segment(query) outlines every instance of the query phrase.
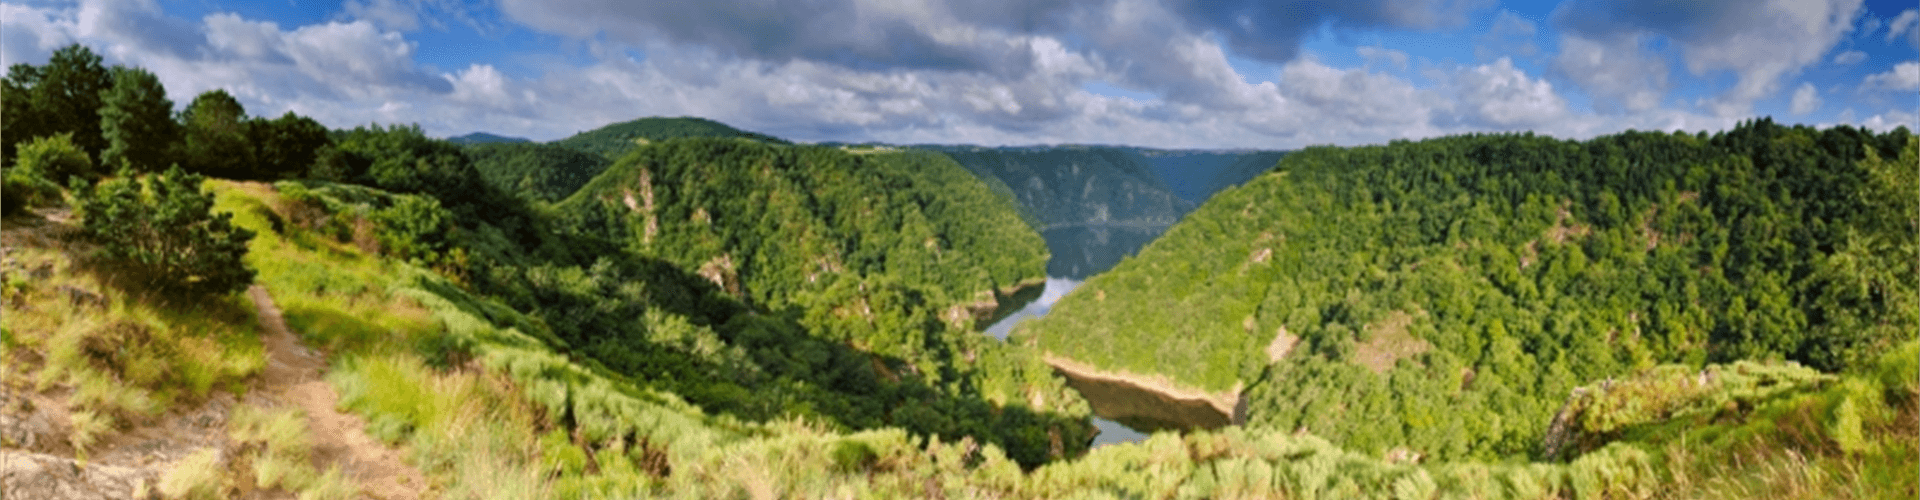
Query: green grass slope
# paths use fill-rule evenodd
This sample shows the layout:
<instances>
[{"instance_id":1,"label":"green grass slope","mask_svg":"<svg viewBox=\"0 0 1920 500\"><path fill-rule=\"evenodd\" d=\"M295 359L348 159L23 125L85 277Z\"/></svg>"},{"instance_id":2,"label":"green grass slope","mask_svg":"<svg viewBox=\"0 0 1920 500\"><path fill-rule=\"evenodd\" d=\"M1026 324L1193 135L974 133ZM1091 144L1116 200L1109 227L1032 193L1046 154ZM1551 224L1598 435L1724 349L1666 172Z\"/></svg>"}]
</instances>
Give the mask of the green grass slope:
<instances>
[{"instance_id":1,"label":"green grass slope","mask_svg":"<svg viewBox=\"0 0 1920 500\"><path fill-rule=\"evenodd\" d=\"M1274 172L1218 195L1136 256L1075 290L1046 317L1016 332L1015 340L1102 368L1170 378L1178 385L1215 392L1245 386L1248 426L1286 431L1307 430L1354 449L1379 451L1399 447L1442 459L1533 454L1560 399L1577 385L1661 363L1697 364L1748 359L1788 359L1833 372L1869 359L1915 329L1916 220L1913 137L1904 130L1878 135L1844 127L1822 130L1782 127L1762 119L1714 136L1632 132L1577 142L1522 135L1464 136L1359 148L1312 148L1287 155Z\"/></svg>"}]
</instances>

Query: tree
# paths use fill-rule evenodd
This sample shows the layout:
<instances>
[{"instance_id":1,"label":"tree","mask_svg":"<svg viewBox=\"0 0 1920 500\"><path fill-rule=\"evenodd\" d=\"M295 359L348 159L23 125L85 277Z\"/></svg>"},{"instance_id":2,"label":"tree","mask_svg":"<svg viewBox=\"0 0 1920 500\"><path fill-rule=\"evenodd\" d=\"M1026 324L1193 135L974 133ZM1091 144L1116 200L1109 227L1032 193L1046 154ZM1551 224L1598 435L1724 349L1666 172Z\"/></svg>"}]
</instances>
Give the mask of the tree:
<instances>
[{"instance_id":1,"label":"tree","mask_svg":"<svg viewBox=\"0 0 1920 500\"><path fill-rule=\"evenodd\" d=\"M100 115L100 128L108 146L101 156L101 164L111 166L129 162L137 171L153 171L171 163L167 153L179 136L179 125L172 120L173 104L166 96L164 85L151 73L139 67L129 68L116 66L113 70L113 87L103 94Z\"/></svg>"},{"instance_id":2,"label":"tree","mask_svg":"<svg viewBox=\"0 0 1920 500\"><path fill-rule=\"evenodd\" d=\"M101 257L131 266L134 283L161 294L175 293L196 296L228 294L248 287L256 273L242 262L253 232L230 224L231 213L213 214L213 196L199 188L205 177L174 167L143 182L132 178L114 178L90 189L74 182L84 232L102 244Z\"/></svg>"},{"instance_id":3,"label":"tree","mask_svg":"<svg viewBox=\"0 0 1920 500\"><path fill-rule=\"evenodd\" d=\"M184 112L186 165L195 173L228 178L245 178L252 168L253 160L245 123L245 110L239 102L224 90L217 89L203 93L196 97Z\"/></svg>"},{"instance_id":4,"label":"tree","mask_svg":"<svg viewBox=\"0 0 1920 500\"><path fill-rule=\"evenodd\" d=\"M37 78L37 68L29 65L17 64L9 72L8 77L0 82L0 165L11 165L16 155L16 144L27 138L39 137L44 134L44 125L32 106L31 87L20 82Z\"/></svg>"},{"instance_id":5,"label":"tree","mask_svg":"<svg viewBox=\"0 0 1920 500\"><path fill-rule=\"evenodd\" d=\"M247 178L259 179L280 179L305 176L315 161L321 148L331 143L327 129L317 121L288 112L279 118L271 120L255 119L245 123L249 141L255 149L256 166Z\"/></svg>"},{"instance_id":6,"label":"tree","mask_svg":"<svg viewBox=\"0 0 1920 500\"><path fill-rule=\"evenodd\" d=\"M101 63L101 58L83 45L73 44L55 51L48 65L31 74L22 74L23 83L32 83L31 105L36 116L45 121L47 126L43 133L71 132L73 143L88 154L96 154L106 148L106 142L102 135L99 113L101 106L101 93L112 86L112 75Z\"/></svg>"}]
</instances>

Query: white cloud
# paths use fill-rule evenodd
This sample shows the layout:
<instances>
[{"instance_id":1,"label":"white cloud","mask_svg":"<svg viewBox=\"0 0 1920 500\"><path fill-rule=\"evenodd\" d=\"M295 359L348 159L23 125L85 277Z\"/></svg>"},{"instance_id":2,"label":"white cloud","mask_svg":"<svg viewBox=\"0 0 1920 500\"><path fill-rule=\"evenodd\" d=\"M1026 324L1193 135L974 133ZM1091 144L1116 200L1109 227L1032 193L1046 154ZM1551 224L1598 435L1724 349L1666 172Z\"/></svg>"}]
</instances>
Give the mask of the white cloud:
<instances>
[{"instance_id":1,"label":"white cloud","mask_svg":"<svg viewBox=\"0 0 1920 500\"><path fill-rule=\"evenodd\" d=\"M1513 129L1543 125L1564 119L1568 113L1566 100L1554 91L1552 84L1544 80L1531 78L1514 66L1509 58L1502 57L1490 65L1480 65L1461 72L1454 77L1456 100L1471 123L1503 129Z\"/></svg>"},{"instance_id":2,"label":"white cloud","mask_svg":"<svg viewBox=\"0 0 1920 500\"><path fill-rule=\"evenodd\" d=\"M1903 36L1907 37L1914 48L1920 48L1920 9L1908 9L1899 14L1888 25L1888 32L1885 40L1890 43Z\"/></svg>"},{"instance_id":3,"label":"white cloud","mask_svg":"<svg viewBox=\"0 0 1920 500\"><path fill-rule=\"evenodd\" d=\"M1643 52L1640 48L1642 35L1625 35L1603 42L1572 35L1562 35L1560 53L1555 57L1553 66L1557 73L1572 81L1596 97L1596 109L1609 110L1645 111L1657 108L1667 91L1669 71L1664 60Z\"/></svg>"},{"instance_id":4,"label":"white cloud","mask_svg":"<svg viewBox=\"0 0 1920 500\"><path fill-rule=\"evenodd\" d=\"M1608 40L1654 36L1673 42L1689 72L1701 78L1712 72L1731 71L1737 79L1731 89L1700 103L1721 117L1750 114L1753 101L1775 94L1781 80L1820 60L1851 28L1860 11L1861 0L1722 0L1691 3L1687 9L1675 9L1667 2L1652 0L1605 2L1598 0L1570 0L1555 9L1554 20L1571 39ZM1563 47L1563 59L1571 51Z\"/></svg>"},{"instance_id":5,"label":"white cloud","mask_svg":"<svg viewBox=\"0 0 1920 500\"><path fill-rule=\"evenodd\" d=\"M1832 60L1832 63L1840 65L1850 65L1859 63L1868 59L1868 55L1865 52L1856 50L1849 50L1836 55Z\"/></svg>"},{"instance_id":6,"label":"white cloud","mask_svg":"<svg viewBox=\"0 0 1920 500\"><path fill-rule=\"evenodd\" d=\"M1862 83L1862 89L1876 90L1913 91L1920 90L1920 61L1907 61L1896 64L1891 70L1886 72L1867 76Z\"/></svg>"},{"instance_id":7,"label":"white cloud","mask_svg":"<svg viewBox=\"0 0 1920 500\"><path fill-rule=\"evenodd\" d=\"M1794 93L1790 105L1790 113L1794 115L1804 115L1819 109L1822 104L1822 100L1819 96L1817 90L1812 83L1803 83Z\"/></svg>"},{"instance_id":8,"label":"white cloud","mask_svg":"<svg viewBox=\"0 0 1920 500\"><path fill-rule=\"evenodd\" d=\"M0 66L8 67L18 63L44 61L48 59L52 51L73 40L73 23L61 19L71 19L74 12L41 8L5 3L0 3Z\"/></svg>"}]
</instances>

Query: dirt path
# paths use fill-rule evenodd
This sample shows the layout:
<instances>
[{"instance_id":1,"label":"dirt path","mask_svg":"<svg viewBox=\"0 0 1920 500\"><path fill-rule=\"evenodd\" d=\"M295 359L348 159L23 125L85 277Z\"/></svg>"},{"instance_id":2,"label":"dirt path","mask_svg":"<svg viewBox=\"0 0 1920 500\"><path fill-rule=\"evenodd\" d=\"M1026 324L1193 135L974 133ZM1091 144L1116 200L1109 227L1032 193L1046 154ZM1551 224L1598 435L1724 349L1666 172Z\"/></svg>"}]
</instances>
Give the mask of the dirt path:
<instances>
[{"instance_id":1,"label":"dirt path","mask_svg":"<svg viewBox=\"0 0 1920 500\"><path fill-rule=\"evenodd\" d=\"M285 404L301 409L307 415L317 466L323 470L337 464L347 476L358 484L365 495L380 500L419 499L427 483L419 471L401 461L399 454L367 435L361 417L337 411L338 395L321 377L326 366L323 355L304 347L286 325L280 311L264 287L254 285L247 292L256 306L263 329L268 363L261 376L262 388Z\"/></svg>"}]
</instances>

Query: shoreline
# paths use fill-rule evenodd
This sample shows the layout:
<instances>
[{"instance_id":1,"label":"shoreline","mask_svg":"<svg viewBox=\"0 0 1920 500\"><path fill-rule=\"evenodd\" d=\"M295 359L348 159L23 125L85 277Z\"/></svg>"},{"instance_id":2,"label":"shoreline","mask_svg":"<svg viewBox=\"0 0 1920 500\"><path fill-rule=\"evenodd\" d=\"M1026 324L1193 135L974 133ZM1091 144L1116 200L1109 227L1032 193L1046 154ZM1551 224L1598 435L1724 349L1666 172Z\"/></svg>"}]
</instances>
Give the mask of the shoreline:
<instances>
[{"instance_id":1,"label":"shoreline","mask_svg":"<svg viewBox=\"0 0 1920 500\"><path fill-rule=\"evenodd\" d=\"M1072 359L1058 356L1050 352L1042 352L1042 359L1068 380L1070 386L1080 392L1100 417L1116 420L1143 420L1165 422L1174 426L1215 428L1238 424L1236 409L1240 401L1239 390L1215 393L1179 387L1164 376L1144 376L1122 372L1103 370Z\"/></svg>"}]
</instances>

